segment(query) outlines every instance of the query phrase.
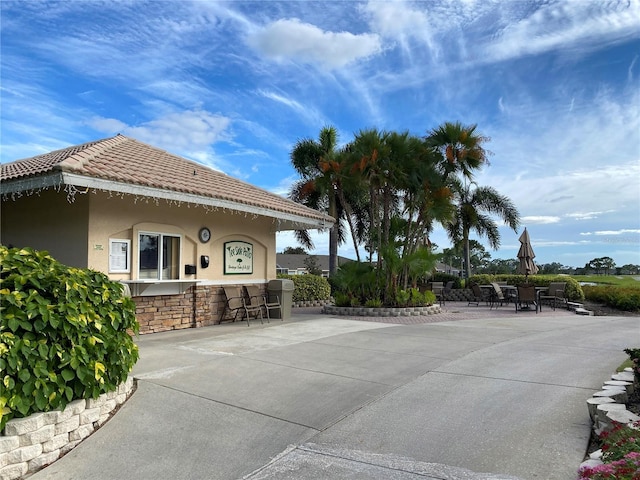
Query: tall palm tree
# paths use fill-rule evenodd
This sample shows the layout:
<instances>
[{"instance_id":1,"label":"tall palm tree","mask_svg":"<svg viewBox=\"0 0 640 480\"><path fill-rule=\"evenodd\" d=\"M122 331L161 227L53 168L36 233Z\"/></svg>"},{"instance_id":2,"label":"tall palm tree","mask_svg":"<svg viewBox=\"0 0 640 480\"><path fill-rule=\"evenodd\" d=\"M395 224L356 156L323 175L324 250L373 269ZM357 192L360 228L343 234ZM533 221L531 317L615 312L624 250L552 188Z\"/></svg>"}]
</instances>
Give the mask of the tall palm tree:
<instances>
[{"instance_id":1,"label":"tall palm tree","mask_svg":"<svg viewBox=\"0 0 640 480\"><path fill-rule=\"evenodd\" d=\"M477 125L464 126L459 122L446 122L437 128L432 130L426 138L427 145L439 152L447 161L442 163L442 172L445 178L458 174L467 179L472 179L473 171L488 163L488 152L481 146L490 139L476 132Z\"/></svg>"},{"instance_id":2,"label":"tall palm tree","mask_svg":"<svg viewBox=\"0 0 640 480\"><path fill-rule=\"evenodd\" d=\"M340 152L337 147L338 137L337 130L332 126L325 126L320 131L318 140L308 139L299 140L294 147L290 155L293 167L303 177L293 185L289 194L289 198L317 210L324 210L337 221L329 230L329 267L330 275L335 273L337 269L337 258L338 244L345 240L345 233L341 226L340 220L344 217L344 206L339 200L345 196L337 190L341 187L339 180L341 165L339 156ZM297 240L307 248L314 248L308 232L304 230L300 230L295 232Z\"/></svg>"},{"instance_id":3,"label":"tall palm tree","mask_svg":"<svg viewBox=\"0 0 640 480\"><path fill-rule=\"evenodd\" d=\"M451 183L453 192L457 203L455 219L446 225L448 235L454 243L462 240L465 272L468 279L471 274L469 239L470 230L474 230L480 236L485 236L488 240L490 247L497 251L500 245L500 236L498 227L492 216L498 216L511 228L516 232L520 222L519 214L517 209L508 197L501 195L492 187L481 187L471 188L474 183L467 185L456 179Z\"/></svg>"}]
</instances>

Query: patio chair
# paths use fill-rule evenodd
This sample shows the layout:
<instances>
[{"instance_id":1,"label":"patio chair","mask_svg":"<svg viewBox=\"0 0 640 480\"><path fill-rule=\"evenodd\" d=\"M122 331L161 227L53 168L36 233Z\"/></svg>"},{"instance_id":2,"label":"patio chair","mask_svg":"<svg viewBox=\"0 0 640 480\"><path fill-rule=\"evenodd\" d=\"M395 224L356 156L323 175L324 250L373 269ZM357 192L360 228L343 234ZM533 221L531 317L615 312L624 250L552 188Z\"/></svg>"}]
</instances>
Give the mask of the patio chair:
<instances>
[{"instance_id":1,"label":"patio chair","mask_svg":"<svg viewBox=\"0 0 640 480\"><path fill-rule=\"evenodd\" d=\"M222 311L218 324L222 322L227 312L234 313L233 321L235 322L240 314L240 320L246 317L247 325L250 326L250 320L251 316L257 317L260 316L261 323L263 323L262 310L261 306L256 303L254 304L246 300L241 291L240 287L234 286L224 286L223 290L225 298L225 306Z\"/></svg>"},{"instance_id":2,"label":"patio chair","mask_svg":"<svg viewBox=\"0 0 640 480\"><path fill-rule=\"evenodd\" d=\"M443 292L442 290L443 303L447 300L450 293L453 289L454 281L448 281L444 287Z\"/></svg>"},{"instance_id":3,"label":"patio chair","mask_svg":"<svg viewBox=\"0 0 640 480\"><path fill-rule=\"evenodd\" d=\"M567 306L568 302L568 299L565 292L566 282L550 282L547 292L540 292L539 296L540 312L542 308L543 301L547 301L553 308L554 311L558 305L558 304L562 305Z\"/></svg>"},{"instance_id":4,"label":"patio chair","mask_svg":"<svg viewBox=\"0 0 640 480\"><path fill-rule=\"evenodd\" d=\"M517 285L517 296L515 304L516 308L516 312L525 310L530 311L532 304L535 308L536 315L538 312L538 303L537 303L535 287L534 285L525 284L523 285Z\"/></svg>"},{"instance_id":5,"label":"patio chair","mask_svg":"<svg viewBox=\"0 0 640 480\"><path fill-rule=\"evenodd\" d=\"M443 297L444 283L442 282L430 282L428 285L429 289L435 294L436 298L441 306L444 302L444 295Z\"/></svg>"},{"instance_id":6,"label":"patio chair","mask_svg":"<svg viewBox=\"0 0 640 480\"><path fill-rule=\"evenodd\" d=\"M276 310L280 311L280 317L283 317L279 298L276 294L270 298L266 295L261 293L259 288L255 285L245 285L244 287L252 305L256 302L265 313L269 323L271 310Z\"/></svg>"},{"instance_id":7,"label":"patio chair","mask_svg":"<svg viewBox=\"0 0 640 480\"><path fill-rule=\"evenodd\" d=\"M483 301L487 303L489 302L489 297L487 293L477 284L473 283L471 286L471 290L473 294L473 299L468 302L468 306L474 303L479 307L479 303Z\"/></svg>"},{"instance_id":8,"label":"patio chair","mask_svg":"<svg viewBox=\"0 0 640 480\"><path fill-rule=\"evenodd\" d=\"M493 291L490 292L490 304L492 309L494 304L496 304L496 308L503 305L507 300L502 291L501 287L496 282L492 282Z\"/></svg>"}]
</instances>

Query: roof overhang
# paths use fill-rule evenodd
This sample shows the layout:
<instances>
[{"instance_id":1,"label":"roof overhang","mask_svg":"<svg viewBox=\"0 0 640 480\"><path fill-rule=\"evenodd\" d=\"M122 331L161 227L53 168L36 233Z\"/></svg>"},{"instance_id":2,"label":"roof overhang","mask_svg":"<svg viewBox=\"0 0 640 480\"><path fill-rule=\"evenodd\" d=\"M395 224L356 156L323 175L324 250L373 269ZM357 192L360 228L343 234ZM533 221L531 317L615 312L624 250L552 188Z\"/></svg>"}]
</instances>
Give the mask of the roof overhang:
<instances>
[{"instance_id":1,"label":"roof overhang","mask_svg":"<svg viewBox=\"0 0 640 480\"><path fill-rule=\"evenodd\" d=\"M0 182L0 195L9 195L22 192L36 191L51 188L60 188L66 185L71 185L75 187L93 189L154 198L170 201L200 205L212 208L224 209L276 219L275 226L277 231L311 229L323 229L331 227L335 222L332 217L312 218L287 212L245 204L228 200L181 192L119 182L58 171L44 175Z\"/></svg>"}]
</instances>

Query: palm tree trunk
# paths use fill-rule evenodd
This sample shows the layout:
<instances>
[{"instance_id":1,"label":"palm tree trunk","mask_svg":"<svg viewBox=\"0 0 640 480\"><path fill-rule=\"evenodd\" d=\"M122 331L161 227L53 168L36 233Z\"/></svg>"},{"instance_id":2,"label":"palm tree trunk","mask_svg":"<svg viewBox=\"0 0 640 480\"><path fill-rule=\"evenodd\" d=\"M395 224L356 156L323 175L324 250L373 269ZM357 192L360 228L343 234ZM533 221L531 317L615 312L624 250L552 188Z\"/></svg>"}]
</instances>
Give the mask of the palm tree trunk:
<instances>
[{"instance_id":1,"label":"palm tree trunk","mask_svg":"<svg viewBox=\"0 0 640 480\"><path fill-rule=\"evenodd\" d=\"M355 228L353 224L353 212L350 205L346 200L344 196L341 185L338 185L337 192L341 203L346 213L347 220L350 230L352 238L357 259L359 263L361 260L359 252L358 241L357 241Z\"/></svg>"},{"instance_id":2,"label":"palm tree trunk","mask_svg":"<svg viewBox=\"0 0 640 480\"><path fill-rule=\"evenodd\" d=\"M463 232L463 255L465 264L465 268L466 278L470 278L471 274L470 257L469 232L469 230L465 228Z\"/></svg>"},{"instance_id":3,"label":"palm tree trunk","mask_svg":"<svg viewBox=\"0 0 640 480\"><path fill-rule=\"evenodd\" d=\"M338 225L339 220L337 217L337 210L335 192L331 190L328 195L329 199L329 215L335 219L336 223L330 228L329 237L329 277L335 274L337 270L338 244Z\"/></svg>"}]
</instances>

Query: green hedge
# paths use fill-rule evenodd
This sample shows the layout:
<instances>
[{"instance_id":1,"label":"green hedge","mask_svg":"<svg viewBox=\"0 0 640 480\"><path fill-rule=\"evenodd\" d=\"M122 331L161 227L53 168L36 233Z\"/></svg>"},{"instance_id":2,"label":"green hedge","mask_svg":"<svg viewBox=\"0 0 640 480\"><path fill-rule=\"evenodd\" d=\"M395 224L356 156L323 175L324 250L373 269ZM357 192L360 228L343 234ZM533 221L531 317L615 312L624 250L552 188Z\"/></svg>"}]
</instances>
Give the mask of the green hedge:
<instances>
[{"instance_id":1,"label":"green hedge","mask_svg":"<svg viewBox=\"0 0 640 480\"><path fill-rule=\"evenodd\" d=\"M65 407L73 399L97 398L100 394L115 390L119 384L125 381L138 358L138 350L129 333L137 334L139 326L135 316L135 305L131 299L124 296L122 285L95 271L68 267L56 261L46 252L0 246L0 318L0 370L2 374L0 389L1 430L9 419Z\"/></svg>"},{"instance_id":2,"label":"green hedge","mask_svg":"<svg viewBox=\"0 0 640 480\"><path fill-rule=\"evenodd\" d=\"M302 275L292 275L280 274L276 277L291 280L294 282L293 302L308 301L329 300L331 295L331 288L326 278L320 276L308 274Z\"/></svg>"},{"instance_id":3,"label":"green hedge","mask_svg":"<svg viewBox=\"0 0 640 480\"><path fill-rule=\"evenodd\" d=\"M640 311L640 288L613 286L584 286L583 288L586 299L599 303L601 303L623 311Z\"/></svg>"},{"instance_id":4,"label":"green hedge","mask_svg":"<svg viewBox=\"0 0 640 480\"><path fill-rule=\"evenodd\" d=\"M529 275L527 282L536 286L546 287L552 282L566 282L565 292L570 301L581 301L585 299L585 295L581 286L576 280L568 276L560 275L555 276L551 275ZM497 275L485 274L479 274L473 275L467 280L467 286L471 283L486 284L500 281L505 282L509 285L518 285L526 282L524 275L515 275L501 274Z\"/></svg>"}]
</instances>

